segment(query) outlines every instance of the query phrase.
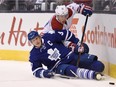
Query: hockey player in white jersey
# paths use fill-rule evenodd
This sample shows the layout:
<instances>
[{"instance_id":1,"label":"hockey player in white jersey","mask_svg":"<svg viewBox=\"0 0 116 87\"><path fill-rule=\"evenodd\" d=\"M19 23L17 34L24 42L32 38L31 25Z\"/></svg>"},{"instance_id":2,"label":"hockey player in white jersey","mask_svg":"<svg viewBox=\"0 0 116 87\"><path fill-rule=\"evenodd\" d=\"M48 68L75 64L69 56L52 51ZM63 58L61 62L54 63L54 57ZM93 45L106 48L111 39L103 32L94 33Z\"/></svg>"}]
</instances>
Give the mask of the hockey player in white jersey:
<instances>
[{"instance_id":1,"label":"hockey player in white jersey","mask_svg":"<svg viewBox=\"0 0 116 87\"><path fill-rule=\"evenodd\" d=\"M87 15L91 16L92 14L92 8L89 6L83 5L85 4L79 4L73 3L66 6L64 5L60 5L56 7L55 11L55 15L48 21L44 27L43 31L42 32L43 34L46 33L51 30L61 30L68 29L69 30L71 26L73 18L76 13L79 13L85 16Z\"/></svg>"},{"instance_id":2,"label":"hockey player in white jersey","mask_svg":"<svg viewBox=\"0 0 116 87\"><path fill-rule=\"evenodd\" d=\"M80 63L78 67L76 66L76 62L78 58L78 49L74 49L76 50L73 52L69 49L63 45L62 41L65 40L71 41L72 42L76 44L77 44L79 40L74 35L74 34L67 30L57 30L44 34L44 36L42 37L35 31L31 31L28 35L28 40L32 43L34 47L33 48L30 52L30 56L29 60L31 63L32 67L33 75L40 78L50 78L54 76L52 73L55 72L56 74L67 75L65 76L75 77L75 73L79 78L90 79L95 79L100 80L102 76L100 73L104 70L104 64L97 59L97 56L88 54L86 53L82 54L80 59ZM43 66L41 65L43 65L47 66L47 70L43 68ZM86 58L88 58L87 62L86 59Z\"/></svg>"},{"instance_id":3,"label":"hockey player in white jersey","mask_svg":"<svg viewBox=\"0 0 116 87\"><path fill-rule=\"evenodd\" d=\"M67 29L68 31L72 23L73 18L76 13L80 13L85 16L87 15L91 16L92 14L92 8L89 6L83 5L85 4L79 4L73 3L66 6L64 5L60 5L56 7L55 11L55 15L48 21L44 27L44 28L40 34L41 36L48 32L48 31L57 30L62 30ZM70 49L74 50L74 49L76 46L74 43L67 41L62 42L64 43L64 45ZM83 52L87 53L89 52L89 48L87 44L83 43L80 48L80 50L83 50ZM80 46L80 44L77 45Z\"/></svg>"}]
</instances>

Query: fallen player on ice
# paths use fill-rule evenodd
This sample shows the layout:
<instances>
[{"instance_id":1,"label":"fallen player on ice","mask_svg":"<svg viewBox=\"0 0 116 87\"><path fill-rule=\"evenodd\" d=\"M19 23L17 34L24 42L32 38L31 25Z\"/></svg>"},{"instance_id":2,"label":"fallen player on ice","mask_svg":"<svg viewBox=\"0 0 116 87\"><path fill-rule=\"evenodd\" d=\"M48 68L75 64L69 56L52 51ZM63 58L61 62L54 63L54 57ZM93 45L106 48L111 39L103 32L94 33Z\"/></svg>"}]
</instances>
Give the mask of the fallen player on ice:
<instances>
[{"instance_id":1,"label":"fallen player on ice","mask_svg":"<svg viewBox=\"0 0 116 87\"><path fill-rule=\"evenodd\" d=\"M36 31L31 31L28 35L28 40L33 44L33 48L30 52L30 56L29 61L31 62L33 74L35 77L42 78L50 78L54 76L54 73L71 77L76 77L84 79L90 79L101 80L102 78L102 73L104 69L104 64L100 61L99 61L97 56L96 55L92 55L84 52L84 48L77 45L74 49L74 51L73 51L65 46L63 46L65 45L61 42L65 40L68 41L70 41L76 44L79 42L79 39L74 36L74 34L67 30L54 30L56 31L52 31L45 34L41 37ZM76 67L79 52L81 52L80 61L79 65L77 66ZM43 66L41 65L43 65L47 66L47 70L43 68Z\"/></svg>"}]
</instances>

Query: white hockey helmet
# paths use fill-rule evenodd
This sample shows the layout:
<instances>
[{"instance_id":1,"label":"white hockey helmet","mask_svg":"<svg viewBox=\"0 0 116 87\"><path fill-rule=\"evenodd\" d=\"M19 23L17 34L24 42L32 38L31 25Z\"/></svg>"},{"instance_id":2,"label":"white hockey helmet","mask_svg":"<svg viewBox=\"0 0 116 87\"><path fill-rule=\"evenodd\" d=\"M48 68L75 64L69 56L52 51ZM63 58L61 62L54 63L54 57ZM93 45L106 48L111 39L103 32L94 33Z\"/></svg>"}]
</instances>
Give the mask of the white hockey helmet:
<instances>
[{"instance_id":1,"label":"white hockey helmet","mask_svg":"<svg viewBox=\"0 0 116 87\"><path fill-rule=\"evenodd\" d=\"M68 15L68 8L64 5L60 5L56 7L55 11L56 15Z\"/></svg>"}]
</instances>

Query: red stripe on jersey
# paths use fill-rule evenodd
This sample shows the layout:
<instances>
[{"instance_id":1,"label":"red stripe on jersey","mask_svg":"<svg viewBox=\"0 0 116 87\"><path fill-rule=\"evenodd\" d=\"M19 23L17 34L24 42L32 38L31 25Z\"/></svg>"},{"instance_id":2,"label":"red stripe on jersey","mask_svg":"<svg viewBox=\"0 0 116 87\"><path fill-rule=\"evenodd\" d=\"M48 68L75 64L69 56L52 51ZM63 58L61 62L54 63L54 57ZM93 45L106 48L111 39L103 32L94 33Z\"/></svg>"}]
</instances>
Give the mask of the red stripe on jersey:
<instances>
[{"instance_id":1,"label":"red stripe on jersey","mask_svg":"<svg viewBox=\"0 0 116 87\"><path fill-rule=\"evenodd\" d=\"M69 7L68 10L68 14L69 14L68 18L70 18L71 17L73 13L71 9Z\"/></svg>"},{"instance_id":2,"label":"red stripe on jersey","mask_svg":"<svg viewBox=\"0 0 116 87\"><path fill-rule=\"evenodd\" d=\"M60 23L56 18L56 16L53 16L51 23L52 29L55 30L62 30L63 26L64 25Z\"/></svg>"}]
</instances>

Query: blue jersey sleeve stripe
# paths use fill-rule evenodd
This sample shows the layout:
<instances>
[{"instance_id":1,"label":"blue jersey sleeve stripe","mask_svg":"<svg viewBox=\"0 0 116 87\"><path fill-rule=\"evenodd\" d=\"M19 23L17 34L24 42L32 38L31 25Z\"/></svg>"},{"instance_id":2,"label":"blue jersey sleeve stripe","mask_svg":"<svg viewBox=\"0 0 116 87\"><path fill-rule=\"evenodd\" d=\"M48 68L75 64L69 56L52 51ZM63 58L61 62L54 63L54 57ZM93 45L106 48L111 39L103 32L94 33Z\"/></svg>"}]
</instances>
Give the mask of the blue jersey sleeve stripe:
<instances>
[{"instance_id":1,"label":"blue jersey sleeve stripe","mask_svg":"<svg viewBox=\"0 0 116 87\"><path fill-rule=\"evenodd\" d=\"M72 36L72 32L71 35L66 39L69 40L70 40Z\"/></svg>"},{"instance_id":2,"label":"blue jersey sleeve stripe","mask_svg":"<svg viewBox=\"0 0 116 87\"><path fill-rule=\"evenodd\" d=\"M69 30L68 32L67 30L65 40L67 40L69 34Z\"/></svg>"},{"instance_id":3,"label":"blue jersey sleeve stripe","mask_svg":"<svg viewBox=\"0 0 116 87\"><path fill-rule=\"evenodd\" d=\"M32 72L34 73L40 69L44 69L41 67L37 68Z\"/></svg>"}]
</instances>

